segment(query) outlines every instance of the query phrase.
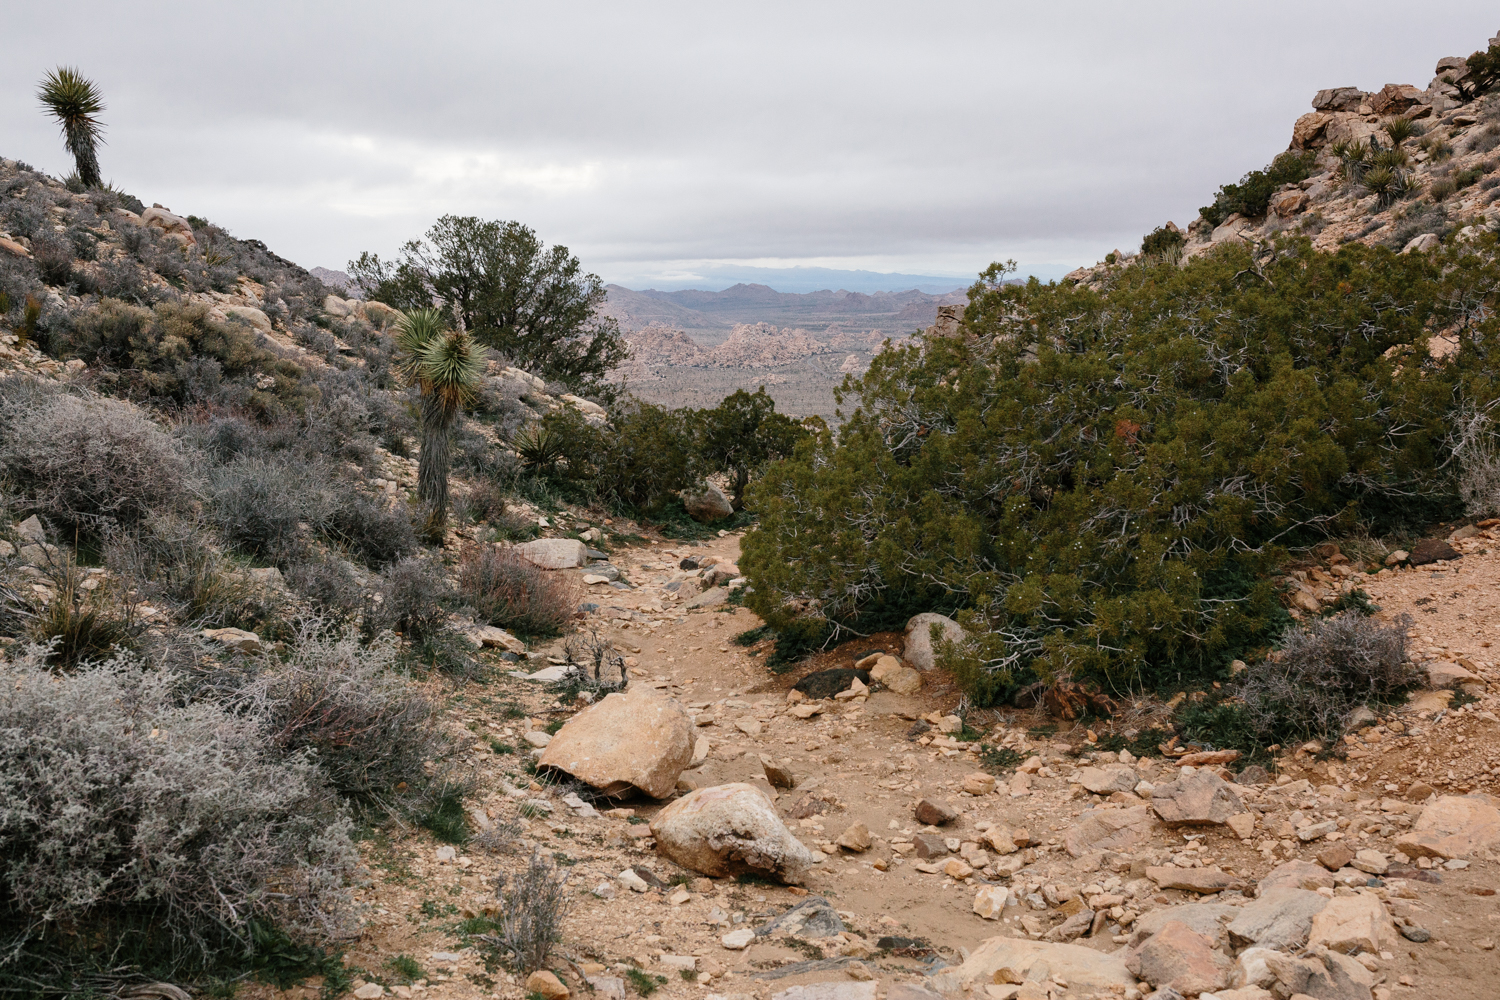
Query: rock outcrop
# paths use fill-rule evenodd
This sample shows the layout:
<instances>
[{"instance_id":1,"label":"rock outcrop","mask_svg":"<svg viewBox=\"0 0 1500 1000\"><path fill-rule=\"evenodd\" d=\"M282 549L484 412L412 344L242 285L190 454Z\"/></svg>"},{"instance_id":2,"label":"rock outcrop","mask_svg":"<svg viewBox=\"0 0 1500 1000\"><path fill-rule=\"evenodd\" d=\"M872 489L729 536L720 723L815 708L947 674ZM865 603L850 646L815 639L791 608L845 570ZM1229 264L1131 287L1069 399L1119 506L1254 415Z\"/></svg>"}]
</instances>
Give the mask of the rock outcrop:
<instances>
[{"instance_id":1,"label":"rock outcrop","mask_svg":"<svg viewBox=\"0 0 1500 1000\"><path fill-rule=\"evenodd\" d=\"M768 796L752 784L737 782L695 790L662 810L650 824L659 853L684 867L716 878L747 874L769 876L790 884L801 882L807 869L818 862L820 857L806 847L785 827Z\"/></svg>"}]
</instances>

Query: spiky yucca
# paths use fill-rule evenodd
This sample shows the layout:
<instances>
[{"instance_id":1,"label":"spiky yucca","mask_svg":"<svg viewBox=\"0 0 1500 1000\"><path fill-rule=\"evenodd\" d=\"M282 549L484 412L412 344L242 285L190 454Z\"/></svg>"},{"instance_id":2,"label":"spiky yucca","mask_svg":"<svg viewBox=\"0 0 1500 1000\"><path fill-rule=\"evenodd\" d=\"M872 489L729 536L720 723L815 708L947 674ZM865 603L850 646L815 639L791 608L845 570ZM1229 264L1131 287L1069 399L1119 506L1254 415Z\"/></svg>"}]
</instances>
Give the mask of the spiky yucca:
<instances>
[{"instance_id":1,"label":"spiky yucca","mask_svg":"<svg viewBox=\"0 0 1500 1000\"><path fill-rule=\"evenodd\" d=\"M68 152L74 156L79 179L88 188L102 186L96 148L102 141L102 125L97 116L105 108L99 88L74 68L63 66L48 73L39 86L37 95L47 113L56 119L62 127Z\"/></svg>"},{"instance_id":2,"label":"spiky yucca","mask_svg":"<svg viewBox=\"0 0 1500 1000\"><path fill-rule=\"evenodd\" d=\"M398 325L396 336L398 352L396 370L407 383L418 387L421 394L421 449L418 474L418 496L431 505L428 533L439 538L446 521L451 432L465 403L472 398L485 371L486 352L468 333L451 329L440 311L432 308L411 311Z\"/></svg>"}]
</instances>

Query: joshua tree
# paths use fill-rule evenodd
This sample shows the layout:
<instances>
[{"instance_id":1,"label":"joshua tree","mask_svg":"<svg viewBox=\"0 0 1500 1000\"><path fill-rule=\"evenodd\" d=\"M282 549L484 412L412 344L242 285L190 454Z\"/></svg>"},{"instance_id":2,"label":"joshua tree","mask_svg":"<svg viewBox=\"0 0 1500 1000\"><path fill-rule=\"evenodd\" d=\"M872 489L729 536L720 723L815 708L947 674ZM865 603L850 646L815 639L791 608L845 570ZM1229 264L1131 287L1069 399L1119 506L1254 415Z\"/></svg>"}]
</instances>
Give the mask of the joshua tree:
<instances>
[{"instance_id":1,"label":"joshua tree","mask_svg":"<svg viewBox=\"0 0 1500 1000\"><path fill-rule=\"evenodd\" d=\"M45 110L61 124L66 142L66 148L74 157L78 176L84 187L98 187L102 184L95 147L101 142L102 126L96 116L105 109L101 93L95 84L70 67L59 67L48 74L40 84L37 95Z\"/></svg>"},{"instance_id":2,"label":"joshua tree","mask_svg":"<svg viewBox=\"0 0 1500 1000\"><path fill-rule=\"evenodd\" d=\"M450 459L450 434L464 403L473 396L485 369L486 351L466 332L450 329L439 309L412 310L401 322L397 331L397 370L407 382L420 388L422 437L418 481L418 497L432 505L427 530L429 535L440 539L446 521Z\"/></svg>"}]
</instances>

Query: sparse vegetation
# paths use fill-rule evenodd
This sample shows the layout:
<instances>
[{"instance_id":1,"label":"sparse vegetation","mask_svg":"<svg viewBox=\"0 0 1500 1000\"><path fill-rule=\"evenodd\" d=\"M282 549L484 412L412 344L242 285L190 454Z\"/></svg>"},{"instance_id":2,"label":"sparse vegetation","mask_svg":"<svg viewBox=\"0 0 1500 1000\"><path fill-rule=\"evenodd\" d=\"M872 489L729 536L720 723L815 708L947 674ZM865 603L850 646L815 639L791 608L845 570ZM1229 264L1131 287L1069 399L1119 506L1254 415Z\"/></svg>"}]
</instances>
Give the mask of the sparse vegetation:
<instances>
[{"instance_id":1,"label":"sparse vegetation","mask_svg":"<svg viewBox=\"0 0 1500 1000\"><path fill-rule=\"evenodd\" d=\"M546 967L553 947L561 938L562 923L571 907L566 893L567 875L534 852L529 863L522 873L510 879L500 878L496 888L498 913L494 919L495 933L484 938L489 945L503 954L515 971L525 974Z\"/></svg>"},{"instance_id":2,"label":"sparse vegetation","mask_svg":"<svg viewBox=\"0 0 1500 1000\"><path fill-rule=\"evenodd\" d=\"M577 596L565 578L549 574L511 549L483 546L467 550L458 569L459 590L482 622L529 636L556 636L574 613Z\"/></svg>"},{"instance_id":3,"label":"sparse vegetation","mask_svg":"<svg viewBox=\"0 0 1500 1000\"><path fill-rule=\"evenodd\" d=\"M1265 215L1272 195L1284 184L1300 182L1310 176L1315 164L1315 156L1312 152L1298 153L1289 151L1280 155L1263 170L1250 171L1236 184L1227 184L1220 188L1213 203L1199 211L1211 225L1218 226L1233 213L1249 218L1259 218Z\"/></svg>"}]
</instances>

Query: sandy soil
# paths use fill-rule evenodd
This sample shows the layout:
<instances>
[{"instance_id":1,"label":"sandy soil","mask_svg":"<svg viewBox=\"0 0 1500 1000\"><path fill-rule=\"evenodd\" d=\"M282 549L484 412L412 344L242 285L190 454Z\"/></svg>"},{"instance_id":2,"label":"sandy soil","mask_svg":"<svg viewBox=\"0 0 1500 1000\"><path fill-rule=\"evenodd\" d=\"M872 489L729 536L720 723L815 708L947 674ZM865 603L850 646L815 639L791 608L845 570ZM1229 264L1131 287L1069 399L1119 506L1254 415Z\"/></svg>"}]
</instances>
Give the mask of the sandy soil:
<instances>
[{"instance_id":1,"label":"sandy soil","mask_svg":"<svg viewBox=\"0 0 1500 1000\"><path fill-rule=\"evenodd\" d=\"M1141 878L1147 864L1214 865L1251 880L1290 858L1312 859L1327 842L1303 844L1293 836L1294 824L1308 817L1336 820L1349 846L1395 853L1394 839L1419 810L1407 797L1419 780L1442 792L1493 791L1500 733L1489 688L1460 710L1445 707L1449 693L1429 693L1350 738L1347 760L1323 760L1299 750L1282 758L1279 778L1244 793L1258 824L1243 841L1225 826L1183 833L1161 829L1118 870L1100 869L1097 857L1073 860L1061 845L1079 813L1100 801L1075 782L1077 767L1118 759L1086 752L1082 730L1033 736L1031 715L996 713L989 740L1036 759L1030 775L1004 771L995 792L974 797L960 790L962 778L980 769L979 747L913 724L955 710L960 694L936 675L909 698L878 690L862 705L839 704L806 721L784 714L787 690L806 670L850 663L873 648L900 650L901 635L881 635L828 651L794 675L769 674L757 652L732 641L760 621L743 607L686 609L661 587L684 555L738 558L738 538L732 535L703 545L658 543L618 552L614 560L637 589L589 588L599 609L585 622L629 657L634 683L650 683L695 711L710 751L680 787L746 779L765 784L763 757L791 771L797 787L767 790L805 844L826 849L826 859L801 888L700 879L655 855L645 823L660 805L638 800L595 818L582 818L553 798L551 814L522 819L524 843L512 852L488 853L471 846L444 863L432 838L419 832L366 841L368 923L346 961L389 994L446 998L521 997L523 987L457 933L460 919L493 910L496 881L523 868L531 848L548 853L570 873L573 906L554 965L574 992L587 989L583 976L619 976L630 966L664 977L658 996L744 995L766 998L794 983L850 978L840 967L777 975L781 967L822 957L862 959L880 982L880 996L896 981L921 982L930 968L960 961L975 944L994 935L1034 936L1064 920L1067 904L1007 910L1004 921L985 921L971 911L981 874L962 880L918 871L909 838L923 831L912 810L922 797L942 798L962 813L940 835L971 842L986 823L1025 826L1033 837L1023 869L1002 883L1045 900L1099 892L1123 894L1131 916L1198 899ZM1368 959L1388 997L1500 997L1493 948L1500 931L1496 863L1478 860L1461 870L1407 870L1385 882L1392 909L1431 929L1433 940ZM1430 570L1404 570L1358 579L1389 618L1412 612L1418 646L1438 657L1472 663L1479 678L1494 679L1487 655L1500 561L1485 535L1460 542L1465 559ZM523 769L527 732L572 714L540 685L504 674L452 693L450 722L476 738L471 759L484 787L482 806L500 820L515 815L518 802L548 797ZM786 940L730 952L718 940L732 926L756 926L810 893L823 894L840 911L851 934L823 949ZM637 865L667 882L665 889L600 898L590 890ZM868 825L876 843L862 855L833 848L831 841L856 821ZM1076 942L1107 951L1123 946L1130 929L1113 918L1101 932ZM424 973L410 985L387 965L397 955L412 956ZM1147 759L1135 765L1147 782L1174 777L1170 762ZM923 942L905 953L875 948L884 935L903 935ZM315 982L290 993L310 997ZM1244 901L1232 890L1217 900Z\"/></svg>"}]
</instances>

